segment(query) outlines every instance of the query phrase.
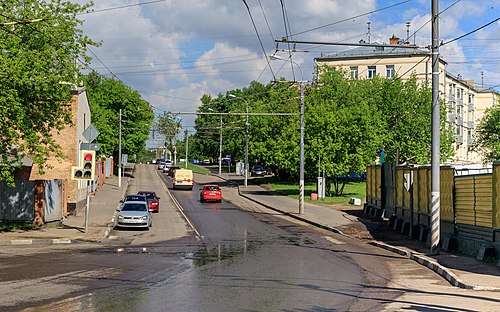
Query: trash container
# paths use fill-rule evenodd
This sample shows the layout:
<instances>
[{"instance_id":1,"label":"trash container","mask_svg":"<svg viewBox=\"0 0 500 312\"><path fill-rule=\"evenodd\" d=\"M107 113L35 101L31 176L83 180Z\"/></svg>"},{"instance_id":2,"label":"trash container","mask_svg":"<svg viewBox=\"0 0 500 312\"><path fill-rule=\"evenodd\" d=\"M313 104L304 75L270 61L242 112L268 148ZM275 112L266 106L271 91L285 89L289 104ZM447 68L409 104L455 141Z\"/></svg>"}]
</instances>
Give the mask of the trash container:
<instances>
[{"instance_id":1,"label":"trash container","mask_svg":"<svg viewBox=\"0 0 500 312\"><path fill-rule=\"evenodd\" d=\"M316 193L311 193L310 198L312 200L318 200L318 194Z\"/></svg>"}]
</instances>

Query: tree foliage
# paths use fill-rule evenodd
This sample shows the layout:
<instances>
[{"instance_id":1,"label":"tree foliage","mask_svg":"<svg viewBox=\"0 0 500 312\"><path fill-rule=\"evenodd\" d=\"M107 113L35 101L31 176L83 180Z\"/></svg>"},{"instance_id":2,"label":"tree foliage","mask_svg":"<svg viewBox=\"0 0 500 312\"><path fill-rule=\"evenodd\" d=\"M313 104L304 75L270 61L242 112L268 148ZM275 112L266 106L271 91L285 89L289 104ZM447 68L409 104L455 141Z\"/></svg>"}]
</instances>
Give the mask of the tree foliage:
<instances>
[{"instance_id":1,"label":"tree foliage","mask_svg":"<svg viewBox=\"0 0 500 312\"><path fill-rule=\"evenodd\" d=\"M385 151L386 159L403 163L429 163L431 156L431 92L427 85L419 83L415 77L408 80L375 78L366 80L348 80L344 72L326 67L317 83L305 86L305 177L315 176L319 169L333 180L337 194L341 192L343 180L338 178L353 173L364 173L367 165L376 161L381 151ZM223 154L231 154L233 159L243 159L245 142L245 109L249 106L249 164L258 163L286 169L295 177L299 172L300 124L299 108L300 104L299 85L284 82L265 85L253 82L249 87L230 91L213 98L208 95L203 96L199 112L212 112L227 113L228 115L200 115L196 120L196 137L204 139L197 140L195 150L204 155L217 159L219 148L220 119L222 119L223 141ZM444 103L442 113L441 151L443 161L452 155L452 135L444 124ZM293 113L293 116L261 115L257 113L279 113Z\"/></svg>"},{"instance_id":2,"label":"tree foliage","mask_svg":"<svg viewBox=\"0 0 500 312\"><path fill-rule=\"evenodd\" d=\"M148 102L142 99L139 93L124 84L120 81L101 76L94 72L90 72L85 78L85 84L88 91L88 95L92 118L92 123L100 133L94 142L102 144L99 153L118 158L119 144L120 114L120 108L122 111L122 153L132 155L140 154L145 149L145 143L149 136L150 131L154 116L152 108Z\"/></svg>"},{"instance_id":3,"label":"tree foliage","mask_svg":"<svg viewBox=\"0 0 500 312\"><path fill-rule=\"evenodd\" d=\"M96 44L82 34L81 23L75 16L88 9L90 5L80 5L60 0L45 1L29 0L11 0L0 2L0 23L5 25L0 27L0 134L0 163L0 180L13 181L13 172L20 164L19 159L30 155L43 173L47 158L55 155L63 158L61 150L54 140L53 133L63 128L71 122L70 115L66 107L70 100L70 87L65 82L76 84L75 78L78 72L75 60L80 59L85 63L90 60L85 53L85 46ZM17 147L17 155L7 155L6 151L13 146Z\"/></svg>"},{"instance_id":4,"label":"tree foliage","mask_svg":"<svg viewBox=\"0 0 500 312\"><path fill-rule=\"evenodd\" d=\"M487 109L480 123L476 132L476 137L477 143L476 149L480 150L488 161L494 161L500 159L500 103L498 103L492 107Z\"/></svg>"}]
</instances>

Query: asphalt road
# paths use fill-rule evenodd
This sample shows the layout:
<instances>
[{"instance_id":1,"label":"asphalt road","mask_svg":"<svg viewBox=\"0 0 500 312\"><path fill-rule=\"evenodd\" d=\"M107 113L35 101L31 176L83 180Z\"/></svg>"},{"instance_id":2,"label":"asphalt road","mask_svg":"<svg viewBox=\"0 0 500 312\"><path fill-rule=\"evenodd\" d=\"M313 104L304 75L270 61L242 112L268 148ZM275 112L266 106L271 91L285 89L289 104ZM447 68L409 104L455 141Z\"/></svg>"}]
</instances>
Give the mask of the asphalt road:
<instances>
[{"instance_id":1,"label":"asphalt road","mask_svg":"<svg viewBox=\"0 0 500 312\"><path fill-rule=\"evenodd\" d=\"M264 311L372 311L383 310L390 306L396 310L403 305L413 307L415 311L447 310L448 303L440 302L438 298L446 298L451 301L468 300L470 308L476 302L486 302L484 296L455 290L424 268L414 265L408 265L407 260L367 245L363 242L317 229L245 201L225 187L225 200L221 203L199 203L197 184L192 191L168 190L170 181L156 170L154 166L139 166L129 187L129 194L142 190L154 190L160 197L160 212L153 215L153 227L149 230L114 230L105 245L76 245L61 247L47 247L37 253L21 248L0 257L0 311ZM215 181L216 177L206 176L199 179L200 183ZM459 311L475 311L475 309L462 309ZM176 199L170 200L169 191Z\"/></svg>"}]
</instances>

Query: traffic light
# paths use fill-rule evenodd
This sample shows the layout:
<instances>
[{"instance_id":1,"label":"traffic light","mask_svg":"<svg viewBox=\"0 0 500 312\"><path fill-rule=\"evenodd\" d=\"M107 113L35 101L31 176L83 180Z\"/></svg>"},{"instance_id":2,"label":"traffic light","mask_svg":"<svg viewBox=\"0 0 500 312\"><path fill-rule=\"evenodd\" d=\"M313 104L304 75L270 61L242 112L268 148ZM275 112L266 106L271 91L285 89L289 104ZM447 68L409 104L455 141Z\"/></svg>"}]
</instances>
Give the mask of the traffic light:
<instances>
[{"instance_id":1,"label":"traffic light","mask_svg":"<svg viewBox=\"0 0 500 312\"><path fill-rule=\"evenodd\" d=\"M72 177L71 175L72 180L94 180L95 166L95 151L91 150L81 150L80 153L80 166L73 166L72 169Z\"/></svg>"}]
</instances>

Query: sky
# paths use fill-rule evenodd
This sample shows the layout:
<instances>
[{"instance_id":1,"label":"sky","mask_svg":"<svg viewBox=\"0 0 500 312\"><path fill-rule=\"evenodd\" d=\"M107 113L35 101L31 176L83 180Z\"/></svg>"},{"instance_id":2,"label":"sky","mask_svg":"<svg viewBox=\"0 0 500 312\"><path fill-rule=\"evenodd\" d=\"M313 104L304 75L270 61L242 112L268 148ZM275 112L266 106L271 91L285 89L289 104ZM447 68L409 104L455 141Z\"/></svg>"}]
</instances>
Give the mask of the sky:
<instances>
[{"instance_id":1,"label":"sky","mask_svg":"<svg viewBox=\"0 0 500 312\"><path fill-rule=\"evenodd\" d=\"M77 16L82 20L84 33L95 41L102 41L101 47L91 47L89 53L93 60L90 67L103 75L116 78L137 91L153 106L156 116L168 112L195 112L204 93L213 96L249 86L252 80L267 84L275 78L283 77L287 80L311 80L314 70L314 57L350 49L352 47L317 44L298 44L295 48L297 52L290 53L291 46L281 43L277 46L275 40L285 37L296 41L357 43L361 40L368 41L368 22L370 26L371 42L387 43L392 34L403 39L407 38L407 21L409 25L410 42L423 46L431 45L431 0L200 0L94 0L94 12ZM439 22L440 40L445 44L440 47L440 55L448 64L448 73L469 80L474 80L478 88L500 88L500 0L439 0ZM196 115L180 114L184 126L191 130ZM269 59L274 53L283 59L292 58L292 62ZM493 23L460 39L452 41L493 21ZM80 3L88 2L83 0L71 0Z\"/></svg>"}]
</instances>

